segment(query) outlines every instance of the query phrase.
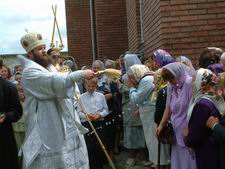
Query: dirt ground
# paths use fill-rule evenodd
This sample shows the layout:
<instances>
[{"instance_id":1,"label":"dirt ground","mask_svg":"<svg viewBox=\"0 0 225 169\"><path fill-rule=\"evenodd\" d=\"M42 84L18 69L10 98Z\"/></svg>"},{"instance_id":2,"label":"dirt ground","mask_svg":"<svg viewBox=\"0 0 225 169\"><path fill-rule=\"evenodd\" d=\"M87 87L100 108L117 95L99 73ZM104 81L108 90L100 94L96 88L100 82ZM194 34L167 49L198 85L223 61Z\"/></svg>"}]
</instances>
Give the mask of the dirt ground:
<instances>
[{"instance_id":1,"label":"dirt ground","mask_svg":"<svg viewBox=\"0 0 225 169\"><path fill-rule=\"evenodd\" d=\"M116 155L115 156L114 162L115 164L116 169L151 169L150 165L149 167L148 165L147 167L142 164L139 162L137 162L134 166L130 167L128 167L126 166L126 162L128 158L128 153L125 151L121 151L120 154ZM105 169L111 169L111 167L107 166L105 167L103 168Z\"/></svg>"}]
</instances>

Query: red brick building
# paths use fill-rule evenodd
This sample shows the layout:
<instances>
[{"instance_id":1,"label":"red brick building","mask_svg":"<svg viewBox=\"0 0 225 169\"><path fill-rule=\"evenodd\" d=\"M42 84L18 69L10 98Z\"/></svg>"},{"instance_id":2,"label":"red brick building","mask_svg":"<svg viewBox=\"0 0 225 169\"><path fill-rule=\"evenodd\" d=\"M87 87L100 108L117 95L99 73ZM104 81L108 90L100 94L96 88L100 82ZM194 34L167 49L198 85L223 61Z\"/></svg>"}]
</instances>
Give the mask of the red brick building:
<instances>
[{"instance_id":1,"label":"red brick building","mask_svg":"<svg viewBox=\"0 0 225 169\"><path fill-rule=\"evenodd\" d=\"M116 58L127 49L134 52L143 53L146 57L151 55L154 50L158 48L163 48L175 56L184 55L189 56L196 61L198 58L202 49L209 46L216 46L225 49L225 0L112 0L66 0L66 6L69 53L79 59L78 64L90 63L95 58L103 59L104 58ZM89 17L94 15L94 18Z\"/></svg>"},{"instance_id":2,"label":"red brick building","mask_svg":"<svg viewBox=\"0 0 225 169\"><path fill-rule=\"evenodd\" d=\"M192 57L195 62L198 58L202 49L206 47L213 46L219 47L225 49L225 0L127 0L127 8L129 49L133 51L143 51L144 56L150 56L155 49L160 48L166 49L170 53L175 56L184 55ZM135 12L137 16L133 16Z\"/></svg>"},{"instance_id":3,"label":"red brick building","mask_svg":"<svg viewBox=\"0 0 225 169\"><path fill-rule=\"evenodd\" d=\"M119 57L121 53L122 53L128 49L128 45L126 7L126 1L122 0L112 0L114 1L106 0L65 0L66 10L67 24L68 46L68 54L74 56L79 65L86 64L91 64L93 60L98 59L115 59Z\"/></svg>"}]
</instances>

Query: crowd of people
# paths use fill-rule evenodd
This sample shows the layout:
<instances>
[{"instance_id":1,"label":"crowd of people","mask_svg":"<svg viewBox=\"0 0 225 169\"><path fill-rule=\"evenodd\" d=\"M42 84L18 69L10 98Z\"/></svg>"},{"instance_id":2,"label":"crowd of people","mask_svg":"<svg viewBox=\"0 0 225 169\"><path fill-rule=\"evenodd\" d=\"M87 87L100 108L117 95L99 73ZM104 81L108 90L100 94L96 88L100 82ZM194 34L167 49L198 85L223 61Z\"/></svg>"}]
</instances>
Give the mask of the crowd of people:
<instances>
[{"instance_id":1,"label":"crowd of people","mask_svg":"<svg viewBox=\"0 0 225 169\"><path fill-rule=\"evenodd\" d=\"M60 57L60 51L56 48L47 49L40 33L29 32L21 38L21 45L28 52L26 56L18 55L19 64L14 67L13 71L3 62L0 66L0 162L4 169L18 169L22 167L26 169L53 169L57 168L68 169L102 169L109 164L103 150L105 148L113 162L115 156L122 151L128 151L128 157L124 168L128 169L138 164L142 164L157 169L225 169L225 164L225 89L225 53L222 49L214 47L208 47L202 50L199 60L198 65L193 66L192 61L186 56L173 57L166 51L162 49L155 50L151 55L141 59L136 53L126 52L115 60L96 60L90 65L84 65L79 69L73 57ZM158 139L168 122L172 124L174 135L174 142L170 144L160 143ZM121 71L121 77L115 80L103 73L97 73L106 69L117 69ZM90 119L104 146L104 148L99 142L89 123Z\"/></svg>"}]
</instances>

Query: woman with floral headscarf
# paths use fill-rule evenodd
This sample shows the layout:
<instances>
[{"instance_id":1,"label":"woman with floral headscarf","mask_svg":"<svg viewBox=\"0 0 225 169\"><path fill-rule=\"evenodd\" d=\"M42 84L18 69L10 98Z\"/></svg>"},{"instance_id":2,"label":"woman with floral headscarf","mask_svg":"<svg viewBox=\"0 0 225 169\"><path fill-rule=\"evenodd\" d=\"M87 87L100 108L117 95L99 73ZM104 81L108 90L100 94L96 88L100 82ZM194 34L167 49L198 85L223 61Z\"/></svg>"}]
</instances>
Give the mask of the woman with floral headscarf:
<instances>
[{"instance_id":1,"label":"woman with floral headscarf","mask_svg":"<svg viewBox=\"0 0 225 169\"><path fill-rule=\"evenodd\" d=\"M217 118L213 116L210 116L208 120L206 126L213 130L214 135L220 143L220 169L224 169L225 167L225 111L222 116L224 117L220 120ZM219 80L218 78L219 84L218 82L219 87L224 91L222 92L220 92L224 97L225 93L225 73L221 73L220 75L219 73ZM224 103L220 105L225 105L225 103Z\"/></svg>"},{"instance_id":2,"label":"woman with floral headscarf","mask_svg":"<svg viewBox=\"0 0 225 169\"><path fill-rule=\"evenodd\" d=\"M151 102L151 96L154 89L154 85L153 83L154 77L154 73L150 71L148 67L144 65L132 65L128 71L128 75L129 81L132 87L131 88L129 93L129 97L132 103L137 104L139 108L139 112L144 132L146 144L148 149L149 155L149 161L155 163L153 164L157 164L157 140L155 135L154 132L156 125L154 122L155 102Z\"/></svg>"},{"instance_id":3,"label":"woman with floral headscarf","mask_svg":"<svg viewBox=\"0 0 225 169\"><path fill-rule=\"evenodd\" d=\"M172 147L171 158L171 169L196 169L196 163L194 157L193 159L184 142L184 129L186 129L188 125L186 118L187 118L187 115L189 103L192 97L192 77L186 72L185 65L180 63L171 63L167 65L162 68L162 76L164 80L169 82L167 89L167 95L166 106L163 117L159 125L156 130L156 135L158 136L169 119L170 119L174 129L175 134L176 142Z\"/></svg>"},{"instance_id":4,"label":"woman with floral headscarf","mask_svg":"<svg viewBox=\"0 0 225 169\"><path fill-rule=\"evenodd\" d=\"M213 133L206 125L207 120L211 116L218 117L216 118L221 119L221 115L225 110L225 104L224 100L222 96L217 95L217 79L216 75L209 70L203 69L199 69L194 83L194 94L195 92L193 106L190 106L191 109L190 114L190 118L188 127L189 131L187 136L185 140L186 145L194 149L195 150L197 167L199 169L219 169L219 144L215 137L214 137Z\"/></svg>"}]
</instances>

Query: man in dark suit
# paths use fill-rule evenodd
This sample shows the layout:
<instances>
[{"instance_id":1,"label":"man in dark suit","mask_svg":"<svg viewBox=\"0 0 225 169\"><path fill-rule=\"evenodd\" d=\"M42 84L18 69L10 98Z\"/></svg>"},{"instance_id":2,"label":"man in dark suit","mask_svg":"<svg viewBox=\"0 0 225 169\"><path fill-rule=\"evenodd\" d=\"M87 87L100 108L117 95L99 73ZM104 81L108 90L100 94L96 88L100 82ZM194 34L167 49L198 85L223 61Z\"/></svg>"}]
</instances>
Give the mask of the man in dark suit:
<instances>
[{"instance_id":1,"label":"man in dark suit","mask_svg":"<svg viewBox=\"0 0 225 169\"><path fill-rule=\"evenodd\" d=\"M207 126L208 127L212 129L215 136L220 142L220 169L224 169L225 167L225 143L224 145L225 139L225 117L224 115L222 119L221 120L220 122L219 119L214 117L215 116L210 116L212 117L209 117L206 124Z\"/></svg>"},{"instance_id":2,"label":"man in dark suit","mask_svg":"<svg viewBox=\"0 0 225 169\"><path fill-rule=\"evenodd\" d=\"M1 167L0 168L9 169L17 169L19 168L17 148L15 140L12 126L12 122L16 122L17 121L21 118L22 114L22 108L19 99L16 87L10 82L0 77L0 163Z\"/></svg>"}]
</instances>

